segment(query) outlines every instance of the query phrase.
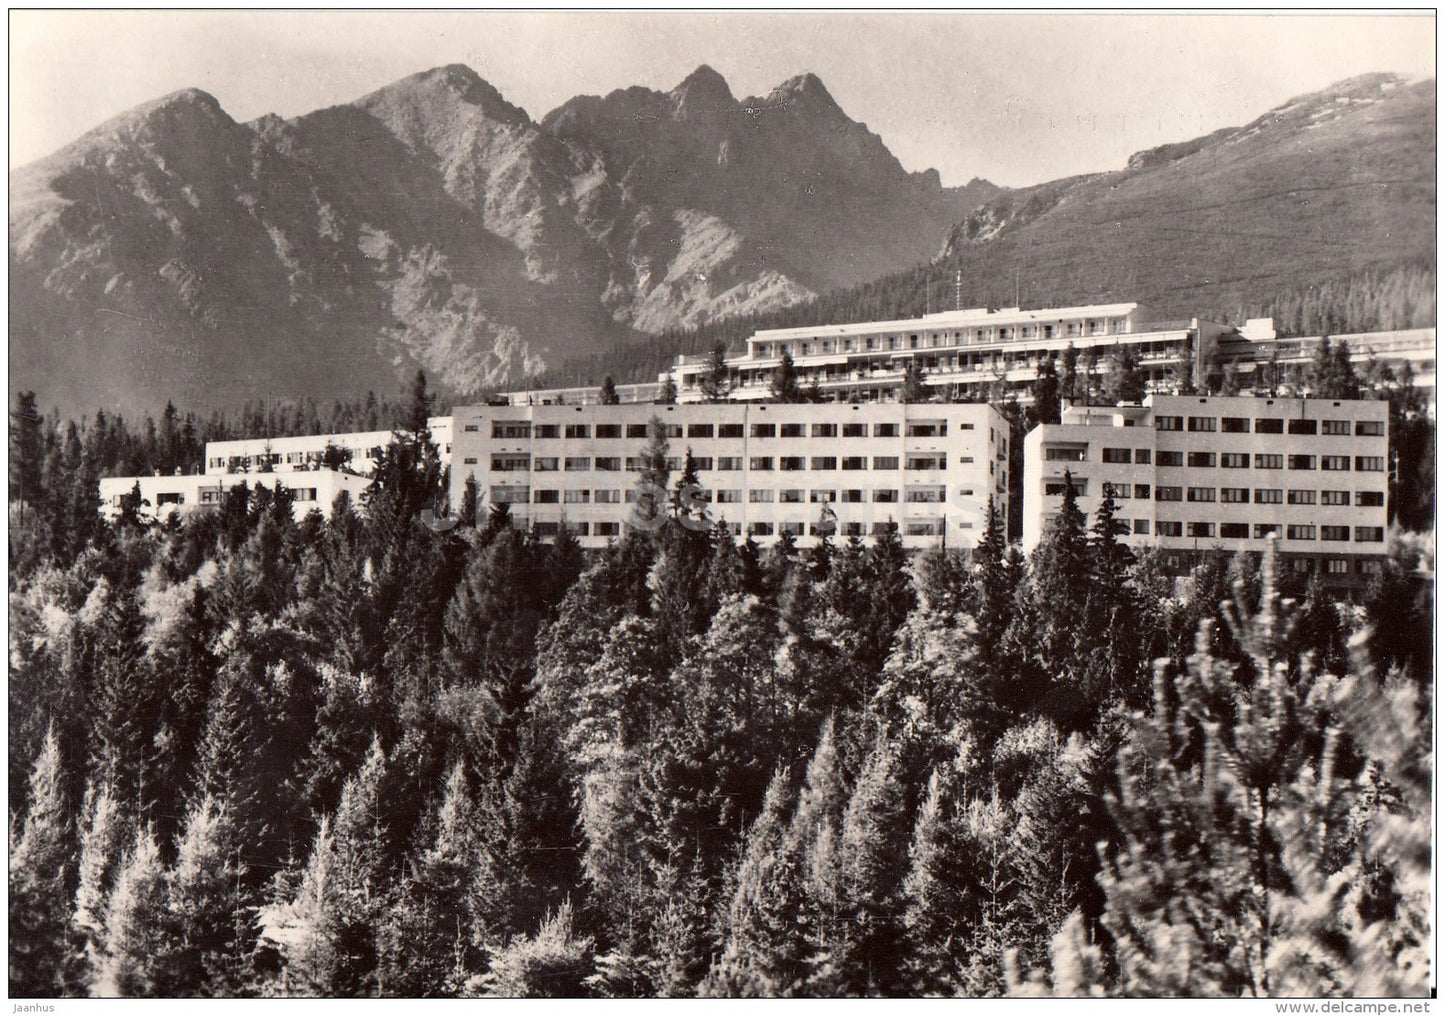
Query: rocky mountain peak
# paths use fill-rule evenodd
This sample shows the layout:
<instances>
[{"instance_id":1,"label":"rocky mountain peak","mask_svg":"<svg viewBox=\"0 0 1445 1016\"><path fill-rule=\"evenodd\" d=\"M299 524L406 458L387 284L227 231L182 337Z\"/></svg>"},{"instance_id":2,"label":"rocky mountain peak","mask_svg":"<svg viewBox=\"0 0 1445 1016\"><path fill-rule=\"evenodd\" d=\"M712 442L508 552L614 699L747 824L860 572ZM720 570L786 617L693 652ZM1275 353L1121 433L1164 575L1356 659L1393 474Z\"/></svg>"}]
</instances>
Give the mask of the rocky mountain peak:
<instances>
[{"instance_id":1,"label":"rocky mountain peak","mask_svg":"<svg viewBox=\"0 0 1445 1016\"><path fill-rule=\"evenodd\" d=\"M824 113L837 116L846 116L841 108L821 80L812 72L806 73L792 77L773 89L768 98L770 104L785 103L796 106L811 113Z\"/></svg>"},{"instance_id":2,"label":"rocky mountain peak","mask_svg":"<svg viewBox=\"0 0 1445 1016\"><path fill-rule=\"evenodd\" d=\"M681 116L697 113L715 113L721 110L732 110L737 104L726 80L710 66L703 64L686 77L670 94Z\"/></svg>"},{"instance_id":3,"label":"rocky mountain peak","mask_svg":"<svg viewBox=\"0 0 1445 1016\"><path fill-rule=\"evenodd\" d=\"M463 64L450 64L412 75L358 100L357 105L368 108L374 105L393 104L399 100L418 105L427 106L442 102L458 102L477 108L487 119L516 126L528 126L533 122L525 111L507 101L497 89L485 80L472 68Z\"/></svg>"}]
</instances>

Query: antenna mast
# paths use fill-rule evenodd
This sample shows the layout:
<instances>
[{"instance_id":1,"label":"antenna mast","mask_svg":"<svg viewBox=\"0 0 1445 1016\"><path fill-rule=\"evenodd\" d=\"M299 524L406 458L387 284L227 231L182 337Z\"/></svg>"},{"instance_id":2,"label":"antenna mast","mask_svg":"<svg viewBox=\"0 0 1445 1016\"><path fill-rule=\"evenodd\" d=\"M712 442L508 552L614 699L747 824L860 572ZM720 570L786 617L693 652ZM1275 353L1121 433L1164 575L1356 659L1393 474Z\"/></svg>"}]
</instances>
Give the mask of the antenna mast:
<instances>
[{"instance_id":1,"label":"antenna mast","mask_svg":"<svg viewBox=\"0 0 1445 1016\"><path fill-rule=\"evenodd\" d=\"M962 272L960 267L956 272L955 287L955 311L961 311L962 293Z\"/></svg>"}]
</instances>

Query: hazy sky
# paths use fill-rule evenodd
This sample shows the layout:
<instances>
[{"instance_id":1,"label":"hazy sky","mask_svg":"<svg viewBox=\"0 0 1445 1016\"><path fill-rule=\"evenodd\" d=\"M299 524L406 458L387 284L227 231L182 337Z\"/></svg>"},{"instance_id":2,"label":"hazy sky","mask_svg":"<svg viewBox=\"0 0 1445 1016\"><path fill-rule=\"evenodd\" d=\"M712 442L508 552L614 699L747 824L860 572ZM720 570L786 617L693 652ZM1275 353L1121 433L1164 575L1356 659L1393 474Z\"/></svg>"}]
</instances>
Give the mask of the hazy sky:
<instances>
[{"instance_id":1,"label":"hazy sky","mask_svg":"<svg viewBox=\"0 0 1445 1016\"><path fill-rule=\"evenodd\" d=\"M447 63L465 62L536 119L576 94L601 94L634 84L669 90L702 62L725 76L736 96L761 95L792 75L814 71L850 117L867 123L910 170L937 168L948 185L979 176L1015 187L1071 174L1120 168L1133 151L1249 121L1274 105L1346 77L1377 70L1433 77L1436 30L1431 14L1377 15L788 14L629 14L66 12L10 11L10 166L39 158L129 107L187 86L207 90L239 121L270 112L291 116L353 99L406 75Z\"/></svg>"}]
</instances>

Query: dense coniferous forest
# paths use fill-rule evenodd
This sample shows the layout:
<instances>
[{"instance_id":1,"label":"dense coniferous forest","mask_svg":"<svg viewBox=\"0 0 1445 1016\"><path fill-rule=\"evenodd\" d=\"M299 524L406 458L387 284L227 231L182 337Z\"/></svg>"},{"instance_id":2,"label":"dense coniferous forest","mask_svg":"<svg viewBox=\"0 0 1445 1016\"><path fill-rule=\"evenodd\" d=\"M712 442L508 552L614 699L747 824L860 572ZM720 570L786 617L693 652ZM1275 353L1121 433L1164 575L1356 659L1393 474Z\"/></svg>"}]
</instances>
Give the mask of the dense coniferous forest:
<instances>
[{"instance_id":1,"label":"dense coniferous forest","mask_svg":"<svg viewBox=\"0 0 1445 1016\"><path fill-rule=\"evenodd\" d=\"M977 550L906 555L895 530L872 542L738 544L679 495L666 524L587 553L565 534L548 543L510 524L505 508L465 498L450 529L421 521L446 505L446 475L425 430L430 403L419 383L364 500L296 521L285 489L258 475L215 511L155 525L131 510L102 523L92 477L123 456L106 425L13 427L10 517L10 989L13 996L301 996L1422 995L1429 991L1431 586L1418 575L1425 538L1395 531L1384 568L1356 603L1342 603L1266 555L1210 558L1182 585L1121 545L1111 502L1087 519L1067 495L1059 525L1028 560L1008 542L996 511ZM691 471L669 476L662 430L645 446L646 479L680 492Z\"/></svg>"}]
</instances>

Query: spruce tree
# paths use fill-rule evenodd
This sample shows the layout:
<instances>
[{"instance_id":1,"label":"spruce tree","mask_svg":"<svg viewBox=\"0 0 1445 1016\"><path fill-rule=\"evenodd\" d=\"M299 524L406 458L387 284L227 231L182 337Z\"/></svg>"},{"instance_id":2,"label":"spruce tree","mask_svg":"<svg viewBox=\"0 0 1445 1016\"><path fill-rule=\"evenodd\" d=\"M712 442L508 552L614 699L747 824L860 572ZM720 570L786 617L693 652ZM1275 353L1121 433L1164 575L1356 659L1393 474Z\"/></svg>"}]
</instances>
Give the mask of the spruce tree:
<instances>
[{"instance_id":1,"label":"spruce tree","mask_svg":"<svg viewBox=\"0 0 1445 1016\"><path fill-rule=\"evenodd\" d=\"M599 404L604 405L619 405L620 399L613 377L609 374L604 377L599 393Z\"/></svg>"},{"instance_id":2,"label":"spruce tree","mask_svg":"<svg viewBox=\"0 0 1445 1016\"><path fill-rule=\"evenodd\" d=\"M158 957L165 951L165 920L166 906L164 870L158 846L150 829L144 828L138 832L134 843L121 862L115 885L106 904L101 956L92 990L98 997L149 997L158 993Z\"/></svg>"},{"instance_id":3,"label":"spruce tree","mask_svg":"<svg viewBox=\"0 0 1445 1016\"><path fill-rule=\"evenodd\" d=\"M783 403L798 403L804 401L803 394L798 382L797 372L791 354L784 351L770 378L769 387L770 396L773 401Z\"/></svg>"},{"instance_id":4,"label":"spruce tree","mask_svg":"<svg viewBox=\"0 0 1445 1016\"><path fill-rule=\"evenodd\" d=\"M71 878L74 860L71 824L68 812L59 744L52 724L45 737L30 776L28 804L21 833L11 843L9 877L9 980L11 996L55 997L64 990L64 967L68 951L69 899L67 888Z\"/></svg>"}]
</instances>

